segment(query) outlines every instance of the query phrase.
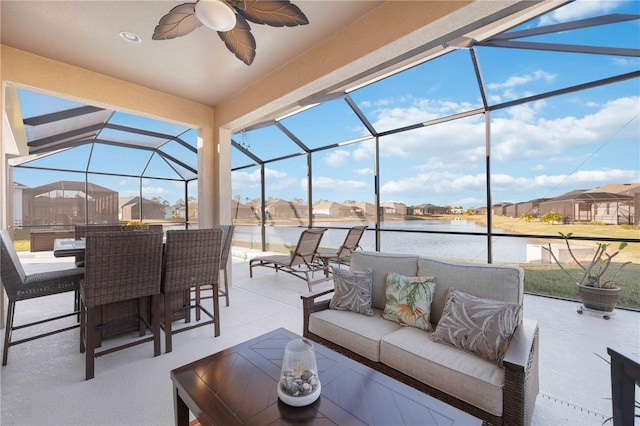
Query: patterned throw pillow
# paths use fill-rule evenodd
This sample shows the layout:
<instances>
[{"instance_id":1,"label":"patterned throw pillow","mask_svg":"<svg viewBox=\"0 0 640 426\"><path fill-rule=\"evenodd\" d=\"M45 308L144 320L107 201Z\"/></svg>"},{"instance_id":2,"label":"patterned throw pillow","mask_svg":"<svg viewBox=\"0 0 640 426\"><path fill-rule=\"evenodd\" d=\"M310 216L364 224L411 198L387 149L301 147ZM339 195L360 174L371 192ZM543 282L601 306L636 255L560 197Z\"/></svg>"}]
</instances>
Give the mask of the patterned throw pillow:
<instances>
[{"instance_id":1,"label":"patterned throw pillow","mask_svg":"<svg viewBox=\"0 0 640 426\"><path fill-rule=\"evenodd\" d=\"M333 274L335 292L329 304L330 309L351 311L369 316L374 315L371 306L372 282L373 274L371 269L362 272L345 270L338 268L333 268Z\"/></svg>"},{"instance_id":2,"label":"patterned throw pillow","mask_svg":"<svg viewBox=\"0 0 640 426\"><path fill-rule=\"evenodd\" d=\"M446 343L471 352L491 361L501 362L508 347L510 339L518 324L522 305L480 298L450 287L442 316L432 336L433 341Z\"/></svg>"},{"instance_id":3,"label":"patterned throw pillow","mask_svg":"<svg viewBox=\"0 0 640 426\"><path fill-rule=\"evenodd\" d=\"M430 322L431 305L436 284L435 277L409 277L396 273L389 273L387 277L386 290L386 302L383 314L383 318L397 322L401 324L416 327L429 332L432 328Z\"/></svg>"}]
</instances>

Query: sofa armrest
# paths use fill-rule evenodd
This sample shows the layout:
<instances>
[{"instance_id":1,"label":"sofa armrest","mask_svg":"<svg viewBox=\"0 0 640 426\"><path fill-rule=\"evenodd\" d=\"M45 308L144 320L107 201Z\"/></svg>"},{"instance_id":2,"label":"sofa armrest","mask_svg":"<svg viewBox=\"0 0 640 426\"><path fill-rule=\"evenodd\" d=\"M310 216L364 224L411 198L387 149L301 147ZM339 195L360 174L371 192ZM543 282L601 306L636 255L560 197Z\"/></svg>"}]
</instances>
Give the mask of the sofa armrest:
<instances>
[{"instance_id":1,"label":"sofa armrest","mask_svg":"<svg viewBox=\"0 0 640 426\"><path fill-rule=\"evenodd\" d=\"M315 301L318 298L334 292L334 288L327 289L314 292L307 295L302 295L301 297L303 305L303 337L309 337L308 333L309 317L311 313L327 309L329 309L329 304L330 300L326 299L326 300Z\"/></svg>"},{"instance_id":2,"label":"sofa armrest","mask_svg":"<svg viewBox=\"0 0 640 426\"><path fill-rule=\"evenodd\" d=\"M505 372L503 395L503 424L514 425L529 425L537 395L539 391L538 363L539 353L539 335L538 322L524 319L522 323L515 331L503 361Z\"/></svg>"}]
</instances>

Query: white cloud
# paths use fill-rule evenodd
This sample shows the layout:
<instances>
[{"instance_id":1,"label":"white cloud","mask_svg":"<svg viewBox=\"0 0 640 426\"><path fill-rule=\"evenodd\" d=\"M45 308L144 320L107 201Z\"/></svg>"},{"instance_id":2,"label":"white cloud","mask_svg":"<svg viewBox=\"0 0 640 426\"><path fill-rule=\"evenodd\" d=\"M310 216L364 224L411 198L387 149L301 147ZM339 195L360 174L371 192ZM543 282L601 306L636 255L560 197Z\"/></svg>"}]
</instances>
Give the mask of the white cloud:
<instances>
[{"instance_id":1,"label":"white cloud","mask_svg":"<svg viewBox=\"0 0 640 426\"><path fill-rule=\"evenodd\" d=\"M449 205L454 206L464 206L475 207L477 208L482 206L486 206L486 199L480 199L473 197L468 197L452 201Z\"/></svg>"},{"instance_id":2,"label":"white cloud","mask_svg":"<svg viewBox=\"0 0 640 426\"><path fill-rule=\"evenodd\" d=\"M543 80L543 81L550 82L555 79L556 75L546 72L542 70L537 70L532 73L528 74L510 76L506 81L499 83L492 83L487 85L488 88L493 90L502 89L507 89L531 83L531 82Z\"/></svg>"},{"instance_id":3,"label":"white cloud","mask_svg":"<svg viewBox=\"0 0 640 426\"><path fill-rule=\"evenodd\" d=\"M536 70L531 73L519 75L513 75L508 78L505 81L487 84L487 88L492 91L501 91L501 94L491 93L488 95L492 98L503 99L517 99L528 96L532 94L531 90L526 90L521 93L515 90L522 86L530 87L531 84L540 82L549 83L555 80L556 75L542 70Z\"/></svg>"},{"instance_id":4,"label":"white cloud","mask_svg":"<svg viewBox=\"0 0 640 426\"><path fill-rule=\"evenodd\" d=\"M328 177L317 176L313 178L312 184L313 184L314 191L330 191L334 193L341 190L348 191L361 192L370 191L370 185L358 180L344 180ZM302 188L306 190L307 184L307 178L303 178L300 183Z\"/></svg>"},{"instance_id":5,"label":"white cloud","mask_svg":"<svg viewBox=\"0 0 640 426\"><path fill-rule=\"evenodd\" d=\"M579 171L570 175L560 174L562 175L538 175L531 180L531 186L542 186L547 187L561 185L568 185L574 187L583 187L588 188L600 186L602 184L614 182L637 182L640 178L640 171L634 170L626 170L613 169L609 170L589 170Z\"/></svg>"},{"instance_id":6,"label":"white cloud","mask_svg":"<svg viewBox=\"0 0 640 426\"><path fill-rule=\"evenodd\" d=\"M342 149L331 150L328 154L324 155L323 159L326 164L331 167L340 167L348 163L350 156L350 152Z\"/></svg>"},{"instance_id":7,"label":"white cloud","mask_svg":"<svg viewBox=\"0 0 640 426\"><path fill-rule=\"evenodd\" d=\"M539 171L544 170L546 169L545 165L541 164L537 164L530 169L533 171Z\"/></svg>"},{"instance_id":8,"label":"white cloud","mask_svg":"<svg viewBox=\"0 0 640 426\"><path fill-rule=\"evenodd\" d=\"M402 196L406 198L424 198L421 193L440 194L445 194L457 192L483 190L486 186L486 179L484 174L471 175L465 174L457 174L444 171L436 173L424 173L399 180L392 180L383 184L381 188L381 194L386 197L395 196Z\"/></svg>"},{"instance_id":9,"label":"white cloud","mask_svg":"<svg viewBox=\"0 0 640 426\"><path fill-rule=\"evenodd\" d=\"M234 192L245 189L255 189L260 188L260 178L261 180L260 170L257 169L251 172L235 171L232 175L232 185ZM268 190L275 191L282 190L290 187L295 184L295 179L285 172L278 171L270 168L265 168L265 179Z\"/></svg>"},{"instance_id":10,"label":"white cloud","mask_svg":"<svg viewBox=\"0 0 640 426\"><path fill-rule=\"evenodd\" d=\"M365 160L373 158L373 153L375 149L375 145L374 140L367 140L357 145L357 147L353 150L352 154L354 159L358 161Z\"/></svg>"},{"instance_id":11,"label":"white cloud","mask_svg":"<svg viewBox=\"0 0 640 426\"><path fill-rule=\"evenodd\" d=\"M441 195L459 194L464 196L455 201L446 202L452 205L476 206L484 205L486 201L478 202L481 198L470 194L485 194L486 178L484 173L474 174L440 172L431 174L420 174L408 178L386 182L381 188L381 195L385 198L406 198L409 205L439 199ZM532 178L499 173L492 174L491 186L493 194L498 198L493 201L505 201L500 197L501 193L530 195L546 191L548 196L557 188L592 188L613 182L640 182L640 171L612 169L613 170L594 170L580 171L570 175L563 174L555 175L540 175ZM476 200L472 203L463 200ZM554 195L559 195L557 190Z\"/></svg>"},{"instance_id":12,"label":"white cloud","mask_svg":"<svg viewBox=\"0 0 640 426\"><path fill-rule=\"evenodd\" d=\"M540 21L541 26L552 24L577 20L596 15L604 14L619 7L625 1L619 1L609 0L605 1L585 0L578 0L554 11L542 17Z\"/></svg>"},{"instance_id":13,"label":"white cloud","mask_svg":"<svg viewBox=\"0 0 640 426\"><path fill-rule=\"evenodd\" d=\"M640 96L617 99L606 103L597 111L582 117L568 116L553 119L541 118L539 112L526 105L509 111L511 118L497 118L492 121L492 158L498 161L507 161L511 159L544 158L546 162L582 146L592 146L589 150L594 151L594 144L604 143L614 137L619 138L638 139L640 135L639 127L628 121L640 112Z\"/></svg>"},{"instance_id":14,"label":"white cloud","mask_svg":"<svg viewBox=\"0 0 640 426\"><path fill-rule=\"evenodd\" d=\"M142 191L144 198L149 198L155 196L163 196L170 192L165 187L161 187L143 186Z\"/></svg>"},{"instance_id":15,"label":"white cloud","mask_svg":"<svg viewBox=\"0 0 640 426\"><path fill-rule=\"evenodd\" d=\"M231 176L232 178L232 186L235 191L243 189L252 188L259 188L261 176L260 171L256 169L252 172L238 171L233 172Z\"/></svg>"},{"instance_id":16,"label":"white cloud","mask_svg":"<svg viewBox=\"0 0 640 426\"><path fill-rule=\"evenodd\" d=\"M364 168L362 169L355 169L354 172L356 175L360 175L364 176L368 175L372 175L374 174L374 170L370 168Z\"/></svg>"}]
</instances>

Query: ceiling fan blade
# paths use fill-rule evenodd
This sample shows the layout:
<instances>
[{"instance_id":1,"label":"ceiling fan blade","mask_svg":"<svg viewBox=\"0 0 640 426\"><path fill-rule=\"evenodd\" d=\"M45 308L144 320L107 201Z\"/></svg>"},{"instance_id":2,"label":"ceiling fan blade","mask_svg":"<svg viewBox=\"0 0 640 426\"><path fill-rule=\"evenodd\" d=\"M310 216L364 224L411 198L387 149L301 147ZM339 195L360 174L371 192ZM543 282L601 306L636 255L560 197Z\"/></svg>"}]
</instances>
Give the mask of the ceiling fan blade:
<instances>
[{"instance_id":1,"label":"ceiling fan blade","mask_svg":"<svg viewBox=\"0 0 640 426\"><path fill-rule=\"evenodd\" d=\"M237 12L249 21L259 24L265 24L270 26L279 27L285 26L290 27L308 24L309 22L307 18L299 8L288 0L244 0L244 9L236 7Z\"/></svg>"},{"instance_id":2,"label":"ceiling fan blade","mask_svg":"<svg viewBox=\"0 0 640 426\"><path fill-rule=\"evenodd\" d=\"M250 66L255 57L256 51L256 43L254 38L250 31L251 29L247 21L241 15L236 15L236 25L232 30L225 32L218 32L219 37L223 40L226 46L235 56L246 64Z\"/></svg>"},{"instance_id":3,"label":"ceiling fan blade","mask_svg":"<svg viewBox=\"0 0 640 426\"><path fill-rule=\"evenodd\" d=\"M167 14L160 19L159 23L155 28L152 38L154 40L162 40L171 39L189 34L191 32L196 28L203 25L198 19L195 14L195 3L185 3L171 9L168 14Z\"/></svg>"}]
</instances>

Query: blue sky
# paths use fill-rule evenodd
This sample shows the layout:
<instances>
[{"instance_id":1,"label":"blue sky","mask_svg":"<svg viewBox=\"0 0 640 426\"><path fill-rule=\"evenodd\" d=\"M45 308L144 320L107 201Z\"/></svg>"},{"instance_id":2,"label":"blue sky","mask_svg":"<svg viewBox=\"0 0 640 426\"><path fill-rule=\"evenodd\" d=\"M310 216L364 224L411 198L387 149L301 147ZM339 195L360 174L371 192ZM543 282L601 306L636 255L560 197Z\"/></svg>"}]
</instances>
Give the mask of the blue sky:
<instances>
[{"instance_id":1,"label":"blue sky","mask_svg":"<svg viewBox=\"0 0 640 426\"><path fill-rule=\"evenodd\" d=\"M636 79L539 101L491 112L491 139L492 202L513 202L558 195L576 189L588 189L611 183L640 182L640 83ZM396 201L411 205L425 203L471 207L486 206L485 149L485 122L483 114L380 138L381 201ZM480 107L481 101L467 49L458 51L353 92L351 96L377 130L387 130L435 119ZM640 69L640 58L525 51L510 49L476 48L477 55L490 104L496 104L565 87ZM369 141L320 152L313 156L313 201L327 199L340 202L350 200L373 202L373 143ZM344 102L339 100L327 103L282 120L283 124L308 146L315 147L354 139L366 134L366 130ZM617 47L640 47L640 22L633 21L608 28L584 29L539 38L535 40ZM299 158L268 164L266 170L267 196L287 199L300 198L306 201L306 158ZM640 2L579 0L523 26L532 27L612 13L640 13ZM301 151L283 134L272 127L233 136L248 145L261 158L273 158ZM21 92L24 118L79 105L74 103ZM259 170L255 167L234 172L232 176L232 195L245 199L259 198ZM161 197L172 203L184 197L184 185L179 182L145 180L142 187L146 198ZM120 155L103 150L100 159L105 167L139 171L145 163L143 158L132 154ZM92 182L117 190L121 196L137 195L140 183L136 179L92 176ZM16 170L15 180L31 187L55 180L82 180L80 175L64 174L53 178L40 172ZM123 124L150 127L156 131L176 134L176 126L119 113ZM65 156L64 165L85 164L86 150L79 149ZM232 148L232 167L251 163L246 157ZM182 137L195 144L196 131L190 131ZM193 185L190 194L197 194Z\"/></svg>"},{"instance_id":2,"label":"blue sky","mask_svg":"<svg viewBox=\"0 0 640 426\"><path fill-rule=\"evenodd\" d=\"M589 189L611 183L640 182L640 136L639 132L640 90L638 79L552 98L492 112L491 118L492 202L513 202L555 196L576 189ZM478 207L486 205L485 152L485 121L482 115L380 138L381 201L402 202L409 205L424 203ZM482 105L467 51L460 50L350 94L377 130L387 130L434 119L477 108ZM486 48L476 48L477 55L490 104L497 104L639 69L639 58ZM346 200L373 201L373 141L314 154L313 160L314 189L313 201L324 199L341 202ZM341 101L335 101L333 110L325 105L321 111L308 110L282 123L310 147L359 137L367 132ZM535 40L617 47L640 47L639 23L634 21L609 28L586 29L542 37ZM545 25L611 13L640 13L640 1L577 1L522 27ZM296 197L305 199L306 179L305 159L267 164L267 195L289 199ZM259 155L270 158L298 151L279 148L280 140L262 130L248 133L246 140ZM234 172L233 194L246 198L258 198L259 169Z\"/></svg>"}]
</instances>

